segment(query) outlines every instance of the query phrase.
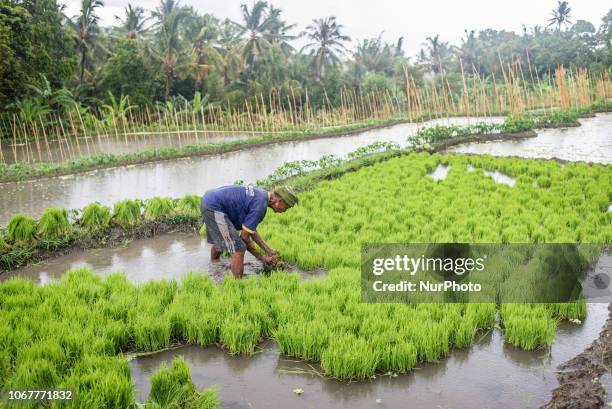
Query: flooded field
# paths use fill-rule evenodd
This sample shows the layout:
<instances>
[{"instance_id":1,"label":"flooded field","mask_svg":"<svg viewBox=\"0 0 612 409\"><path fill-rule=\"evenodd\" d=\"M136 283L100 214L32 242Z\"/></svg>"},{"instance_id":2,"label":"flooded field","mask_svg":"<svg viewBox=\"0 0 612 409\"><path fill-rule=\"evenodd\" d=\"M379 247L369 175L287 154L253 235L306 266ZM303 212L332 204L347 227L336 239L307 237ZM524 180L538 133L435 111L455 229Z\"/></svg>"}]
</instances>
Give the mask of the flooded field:
<instances>
[{"instance_id":1,"label":"flooded field","mask_svg":"<svg viewBox=\"0 0 612 409\"><path fill-rule=\"evenodd\" d=\"M61 160L62 156L71 154L76 156L87 157L100 153L114 153L119 154L166 147L179 147L190 144L202 144L218 142L227 142L247 138L249 134L239 134L224 132L183 131L169 133L165 132L151 133L144 132L118 136L108 135L102 137L92 136L78 138L78 146L75 139L69 147L64 140L61 145L57 140L50 140L48 149L42 156L42 162L57 162ZM27 149L25 143L4 143L2 147L2 152L7 164L12 164L16 162L27 162L27 157L33 155L37 163L41 161L38 155L28 151L34 149L31 145ZM80 150L81 155L77 155Z\"/></svg>"},{"instance_id":2,"label":"flooded field","mask_svg":"<svg viewBox=\"0 0 612 409\"><path fill-rule=\"evenodd\" d=\"M597 114L595 118L585 118L579 120L582 126L577 127L554 129L539 129L537 138L530 138L522 140L502 141L483 143L471 143L449 148L449 152L484 154L490 154L500 156L517 156L533 158L555 158L572 161L584 161L608 164L612 163L612 114Z\"/></svg>"},{"instance_id":3,"label":"flooded field","mask_svg":"<svg viewBox=\"0 0 612 409\"><path fill-rule=\"evenodd\" d=\"M564 322L559 325L556 341L550 349L528 352L505 344L499 329L480 335L477 342L469 348L453 350L448 357L437 363L419 365L410 373L396 377L380 375L370 381L344 382L320 376L320 366L281 355L272 340L264 343L260 352L251 357L232 356L218 347L187 346L135 359L130 363L136 390L141 401L148 396L151 376L163 361L168 365L174 356L183 355L192 368L193 381L200 387L218 386L223 408L242 409L328 408L333 409L388 408L441 408L464 409L485 408L508 409L535 408L547 402L558 383L554 372L557 365L578 354L597 337L608 315L607 304L589 304L587 318L579 325ZM297 395L292 391L297 388L305 390L303 395Z\"/></svg>"},{"instance_id":4,"label":"flooded field","mask_svg":"<svg viewBox=\"0 0 612 409\"><path fill-rule=\"evenodd\" d=\"M119 271L124 272L131 282L144 282L149 280L180 279L191 272L208 274L216 281L220 281L226 275L231 275L228 258L223 258L219 261L210 262L210 245L196 233L173 233L127 243L124 247L95 249L75 252L9 273L0 275L0 281L13 277L26 278L41 284L60 279L68 270L85 267L102 276ZM263 270L263 265L248 252L245 257L245 275L261 274ZM304 272L293 266L286 266L286 270L298 272L304 278L310 278L321 275L323 271Z\"/></svg>"},{"instance_id":5,"label":"flooded field","mask_svg":"<svg viewBox=\"0 0 612 409\"><path fill-rule=\"evenodd\" d=\"M30 181L0 184L0 225L4 225L13 213L22 212L36 217L47 207L58 206L70 209L78 208L95 201L105 204L112 204L120 199L131 198L145 199L156 196L179 197L188 194L202 194L208 189L232 183L237 180L252 182L265 177L286 162L300 160L316 160L325 155L342 156L360 147L379 141L395 142L405 146L407 136L417 131L417 124L409 123L348 136L297 142L288 142L242 150L225 154L181 159L106 169L80 174ZM466 124L469 118L448 118L428 122L430 124L439 123ZM500 122L504 118L494 117L486 120Z\"/></svg>"}]
</instances>

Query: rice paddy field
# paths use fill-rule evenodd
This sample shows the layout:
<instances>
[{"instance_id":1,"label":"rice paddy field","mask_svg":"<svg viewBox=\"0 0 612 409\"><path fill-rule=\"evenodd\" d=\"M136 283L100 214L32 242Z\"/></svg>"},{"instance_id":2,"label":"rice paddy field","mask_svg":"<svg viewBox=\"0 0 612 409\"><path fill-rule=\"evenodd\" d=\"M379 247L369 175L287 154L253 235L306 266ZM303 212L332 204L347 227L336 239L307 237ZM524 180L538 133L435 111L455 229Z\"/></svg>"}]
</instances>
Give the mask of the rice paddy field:
<instances>
[{"instance_id":1,"label":"rice paddy field","mask_svg":"<svg viewBox=\"0 0 612 409\"><path fill-rule=\"evenodd\" d=\"M194 385L187 362L179 357L152 375L147 402L138 402L128 359L136 354L153 353L179 344L218 345L230 355L257 356L265 339L271 339L282 355L316 366L323 377L345 382L367 382L378 375L411 373L426 363L443 361L454 351L471 347L482 334L501 327L504 342L521 350L544 350L555 342L558 326L570 320L584 320L588 307L582 302L563 304L362 304L360 288L361 246L367 243L475 242L480 243L612 243L612 168L608 165L450 154L409 153L350 172L334 180L324 180L300 194L300 205L285 214L269 214L259 231L285 260L305 270L326 269L326 276L305 281L298 274L275 270L269 277L253 276L239 281L229 277L216 284L208 275L194 272L176 280L153 280L134 284L122 272L101 277L85 268L68 272L59 279L40 286L26 279L12 278L0 283L0 388L69 388L75 391L75 400L65 406L83 408L213 408L222 405L212 384L203 389ZM194 199L175 201L156 197L143 203L129 200L116 203L113 209L92 205L83 210L80 222L95 226L114 220L119 226L131 224L135 219L156 220L180 209L189 213ZM65 209L48 209L38 221L24 215L12 218L4 242L12 244L29 240L34 234L60 238L70 226ZM484 173L498 171L516 180L513 186L499 183ZM435 180L430 176L440 164L447 168L446 178ZM15 407L38 407L19 402Z\"/></svg>"}]
</instances>

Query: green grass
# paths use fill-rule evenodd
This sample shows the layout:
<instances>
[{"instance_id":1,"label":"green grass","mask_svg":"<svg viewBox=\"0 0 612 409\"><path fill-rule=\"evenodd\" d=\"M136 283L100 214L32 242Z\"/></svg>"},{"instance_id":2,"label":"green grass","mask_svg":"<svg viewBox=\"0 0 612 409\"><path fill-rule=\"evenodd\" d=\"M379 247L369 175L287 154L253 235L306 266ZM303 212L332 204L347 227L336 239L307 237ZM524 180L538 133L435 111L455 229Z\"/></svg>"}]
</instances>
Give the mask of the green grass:
<instances>
[{"instance_id":1,"label":"green grass","mask_svg":"<svg viewBox=\"0 0 612 409\"><path fill-rule=\"evenodd\" d=\"M67 233L71 226L68 220L68 214L65 208L47 208L43 213L40 218L37 225L37 236L43 238L57 238Z\"/></svg>"},{"instance_id":2,"label":"green grass","mask_svg":"<svg viewBox=\"0 0 612 409\"><path fill-rule=\"evenodd\" d=\"M7 227L7 238L9 242L16 244L29 244L36 240L36 222L29 216L22 214L16 214L11 218Z\"/></svg>"},{"instance_id":3,"label":"green grass","mask_svg":"<svg viewBox=\"0 0 612 409\"><path fill-rule=\"evenodd\" d=\"M106 206L103 206L98 203L91 203L82 209L82 212L80 220L80 224L85 227L91 229L95 229L104 228L109 226L112 218L112 214L110 208Z\"/></svg>"},{"instance_id":4,"label":"green grass","mask_svg":"<svg viewBox=\"0 0 612 409\"><path fill-rule=\"evenodd\" d=\"M141 206L139 202L135 200L131 200L123 200L115 203L113 213L113 220L120 226L125 228L136 224L140 221L141 217Z\"/></svg>"}]
</instances>

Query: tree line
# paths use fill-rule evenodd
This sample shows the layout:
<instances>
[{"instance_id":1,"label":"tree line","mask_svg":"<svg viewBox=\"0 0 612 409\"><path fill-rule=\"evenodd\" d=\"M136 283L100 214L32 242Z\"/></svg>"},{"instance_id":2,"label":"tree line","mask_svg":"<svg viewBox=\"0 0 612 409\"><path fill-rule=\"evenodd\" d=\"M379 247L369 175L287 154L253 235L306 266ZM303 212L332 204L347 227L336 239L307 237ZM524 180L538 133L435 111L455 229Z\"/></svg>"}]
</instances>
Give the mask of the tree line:
<instances>
[{"instance_id":1,"label":"tree line","mask_svg":"<svg viewBox=\"0 0 612 409\"><path fill-rule=\"evenodd\" d=\"M106 104L150 105L196 100L203 105L235 107L262 96L261 102L272 105L290 98L307 96L313 107L341 105L342 89L356 90L360 93L396 93L405 88L406 72L421 86L441 75L448 84L460 84L465 76L475 76L484 81L503 77L505 64L512 64L532 79L549 77L560 64L569 69L587 68L593 76L609 75L612 58L612 9L596 25L583 20L573 21L568 1L559 1L542 26L526 27L519 33L490 29L465 31L460 44L452 45L436 35L429 36L415 57L406 56L403 37L389 44L381 36L356 42L347 36L341 23L335 16L319 17L302 29L284 19L282 10L263 0L240 6L241 18L236 21L201 12L176 0L162 0L153 11L129 4L111 27L101 26L98 13L104 5L103 0L81 0L80 13L69 17L56 0L0 0L0 110L7 112L28 112L32 118L51 111L73 110L75 103L80 109L96 111ZM298 37L305 46L298 49L296 45Z\"/></svg>"}]
</instances>

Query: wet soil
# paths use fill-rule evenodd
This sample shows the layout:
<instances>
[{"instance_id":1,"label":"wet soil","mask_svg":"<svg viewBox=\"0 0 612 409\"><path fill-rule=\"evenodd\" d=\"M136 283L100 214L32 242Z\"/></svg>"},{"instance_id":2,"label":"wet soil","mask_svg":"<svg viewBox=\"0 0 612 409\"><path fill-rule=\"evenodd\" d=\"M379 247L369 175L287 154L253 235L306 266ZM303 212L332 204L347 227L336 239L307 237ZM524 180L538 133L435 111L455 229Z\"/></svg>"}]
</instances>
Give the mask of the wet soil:
<instances>
[{"instance_id":1,"label":"wet soil","mask_svg":"<svg viewBox=\"0 0 612 409\"><path fill-rule=\"evenodd\" d=\"M207 274L215 281L219 282L226 276L231 276L229 258L224 256L218 261L210 261L210 245L194 231L184 231L164 234L133 241L123 241L112 247L89 249L77 249L41 263L35 264L0 275L0 281L13 277L17 277L29 279L36 283L43 284L60 279L69 270L86 267L102 277L118 271L123 272L131 282L144 282L149 280L172 279L179 280L190 272ZM323 269L306 271L288 263L281 266L284 271L297 273L304 279L324 276L327 272ZM258 275L264 272L263 264L247 253L245 257L245 276Z\"/></svg>"},{"instance_id":2,"label":"wet soil","mask_svg":"<svg viewBox=\"0 0 612 409\"><path fill-rule=\"evenodd\" d=\"M323 376L318 363L307 362L281 354L273 341L265 341L253 357L233 356L217 346L201 347L192 345L136 358L130 361L137 396L141 402L149 395L151 377L164 361L167 365L176 356L182 355L190 365L194 382L200 389L217 384L223 409L305 409L314 408L337 409L409 408L464 409L509 409L538 408L551 399L551 391L559 385L555 372L557 366L586 348L599 332L607 317L607 304L589 304L588 316L581 324L560 322L555 343L549 348L528 352L506 344L499 329L477 335L475 342L470 348L456 349L437 363L423 363L408 374L379 374L374 378L366 381L352 382L341 381ZM298 387L305 392L299 396L292 391Z\"/></svg>"},{"instance_id":3,"label":"wet soil","mask_svg":"<svg viewBox=\"0 0 612 409\"><path fill-rule=\"evenodd\" d=\"M603 375L611 373L612 369L612 303L608 307L610 314L598 338L583 352L559 366L557 376L560 386L553 391L552 399L545 405L540 408L545 409L597 409L603 407L606 390L600 379Z\"/></svg>"}]
</instances>

